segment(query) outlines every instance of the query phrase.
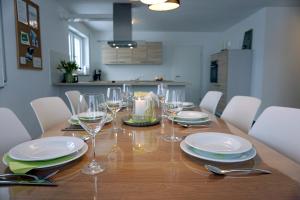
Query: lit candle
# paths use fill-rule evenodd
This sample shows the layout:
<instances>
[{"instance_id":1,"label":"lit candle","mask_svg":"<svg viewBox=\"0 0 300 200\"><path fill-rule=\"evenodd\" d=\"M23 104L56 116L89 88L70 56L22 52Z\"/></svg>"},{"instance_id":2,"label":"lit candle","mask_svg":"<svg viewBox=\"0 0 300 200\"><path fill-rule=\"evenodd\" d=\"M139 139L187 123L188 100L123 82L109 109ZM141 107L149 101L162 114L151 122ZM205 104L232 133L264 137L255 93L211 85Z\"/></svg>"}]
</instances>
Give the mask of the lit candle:
<instances>
[{"instance_id":1,"label":"lit candle","mask_svg":"<svg viewBox=\"0 0 300 200\"><path fill-rule=\"evenodd\" d=\"M135 115L144 115L145 112L147 108L146 101L144 99L138 98L139 99L135 100Z\"/></svg>"}]
</instances>

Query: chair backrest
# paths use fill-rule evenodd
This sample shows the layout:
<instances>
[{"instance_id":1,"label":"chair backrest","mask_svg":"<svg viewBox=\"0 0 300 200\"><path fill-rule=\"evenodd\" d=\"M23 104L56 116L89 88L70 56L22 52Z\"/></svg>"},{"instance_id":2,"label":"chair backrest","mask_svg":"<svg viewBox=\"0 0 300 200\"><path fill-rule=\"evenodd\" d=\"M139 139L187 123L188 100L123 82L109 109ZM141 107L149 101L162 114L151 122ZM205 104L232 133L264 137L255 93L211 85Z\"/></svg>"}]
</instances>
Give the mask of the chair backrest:
<instances>
[{"instance_id":1,"label":"chair backrest","mask_svg":"<svg viewBox=\"0 0 300 200\"><path fill-rule=\"evenodd\" d=\"M0 152L1 158L4 153L5 153L9 151L9 149L20 143L31 140L31 137L24 126L15 114L10 110L6 108L0 108L0 124L1 130L0 134L1 138L0 143Z\"/></svg>"},{"instance_id":2,"label":"chair backrest","mask_svg":"<svg viewBox=\"0 0 300 200\"><path fill-rule=\"evenodd\" d=\"M36 99L31 102L31 105L35 113L40 125L41 129L43 133L50 128L55 125L61 123L66 120L70 118L72 114L71 113L67 106L61 98L57 97L46 97L42 98Z\"/></svg>"},{"instance_id":3,"label":"chair backrest","mask_svg":"<svg viewBox=\"0 0 300 200\"><path fill-rule=\"evenodd\" d=\"M76 90L71 90L73 91L69 91L65 92L66 97L67 96L72 112L73 115L76 115L77 113L77 107L79 102L80 92Z\"/></svg>"},{"instance_id":4,"label":"chair backrest","mask_svg":"<svg viewBox=\"0 0 300 200\"><path fill-rule=\"evenodd\" d=\"M299 143L300 139L300 109L292 108L271 106L266 109L259 117L249 132L249 136L250 135L258 139L264 143L270 146L276 150L289 157L299 163L300 163L300 147Z\"/></svg>"},{"instance_id":5,"label":"chair backrest","mask_svg":"<svg viewBox=\"0 0 300 200\"><path fill-rule=\"evenodd\" d=\"M217 106L223 94L222 92L216 91L208 91L201 101L199 107L212 113L215 114Z\"/></svg>"},{"instance_id":6,"label":"chair backrest","mask_svg":"<svg viewBox=\"0 0 300 200\"><path fill-rule=\"evenodd\" d=\"M248 132L251 127L256 114L259 107L261 103L261 100L257 98L253 97L245 96L234 96L227 105L224 110L220 118L230 123L243 131L248 133Z\"/></svg>"}]
</instances>

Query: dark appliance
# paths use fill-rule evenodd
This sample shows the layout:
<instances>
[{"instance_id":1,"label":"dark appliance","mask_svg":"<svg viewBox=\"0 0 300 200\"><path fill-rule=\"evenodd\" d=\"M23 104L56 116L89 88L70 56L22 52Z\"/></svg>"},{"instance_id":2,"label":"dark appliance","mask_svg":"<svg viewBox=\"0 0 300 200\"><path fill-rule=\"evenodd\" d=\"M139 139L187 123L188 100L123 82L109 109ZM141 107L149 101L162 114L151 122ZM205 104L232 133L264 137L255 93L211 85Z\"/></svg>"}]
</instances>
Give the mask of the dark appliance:
<instances>
[{"instance_id":1,"label":"dark appliance","mask_svg":"<svg viewBox=\"0 0 300 200\"><path fill-rule=\"evenodd\" d=\"M216 61L211 61L210 70L210 82L213 83L217 83L218 81L218 62Z\"/></svg>"},{"instance_id":2,"label":"dark appliance","mask_svg":"<svg viewBox=\"0 0 300 200\"><path fill-rule=\"evenodd\" d=\"M94 70L93 80L96 81L100 81L101 79L101 70Z\"/></svg>"}]
</instances>

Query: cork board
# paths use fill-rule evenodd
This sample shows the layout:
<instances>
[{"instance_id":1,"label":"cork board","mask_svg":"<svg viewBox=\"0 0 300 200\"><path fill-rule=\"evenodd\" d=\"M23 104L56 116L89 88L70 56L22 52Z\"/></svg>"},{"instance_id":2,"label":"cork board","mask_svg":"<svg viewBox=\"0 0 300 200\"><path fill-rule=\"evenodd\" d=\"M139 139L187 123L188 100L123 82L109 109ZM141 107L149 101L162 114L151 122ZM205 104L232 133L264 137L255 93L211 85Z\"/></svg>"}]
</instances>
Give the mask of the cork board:
<instances>
[{"instance_id":1,"label":"cork board","mask_svg":"<svg viewBox=\"0 0 300 200\"><path fill-rule=\"evenodd\" d=\"M39 6L29 0L15 0L15 13L16 35L17 58L18 64L18 68L22 69L37 70L42 70L42 56L40 30L40 23Z\"/></svg>"}]
</instances>

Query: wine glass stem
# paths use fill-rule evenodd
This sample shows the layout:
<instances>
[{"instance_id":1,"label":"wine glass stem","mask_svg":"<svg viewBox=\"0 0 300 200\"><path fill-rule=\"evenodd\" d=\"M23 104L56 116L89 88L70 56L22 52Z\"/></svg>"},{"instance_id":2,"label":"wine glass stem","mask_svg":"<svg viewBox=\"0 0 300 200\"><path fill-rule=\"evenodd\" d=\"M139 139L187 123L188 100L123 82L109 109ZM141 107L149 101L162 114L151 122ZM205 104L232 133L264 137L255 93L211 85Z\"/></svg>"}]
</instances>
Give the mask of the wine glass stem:
<instances>
[{"instance_id":1,"label":"wine glass stem","mask_svg":"<svg viewBox=\"0 0 300 200\"><path fill-rule=\"evenodd\" d=\"M93 158L92 162L94 162L96 159L95 146L95 135L93 135L92 138L93 154Z\"/></svg>"},{"instance_id":2,"label":"wine glass stem","mask_svg":"<svg viewBox=\"0 0 300 200\"><path fill-rule=\"evenodd\" d=\"M172 133L171 137L172 139L175 138L175 134L174 123L174 118L173 116L172 123Z\"/></svg>"},{"instance_id":3,"label":"wine glass stem","mask_svg":"<svg viewBox=\"0 0 300 200\"><path fill-rule=\"evenodd\" d=\"M113 124L113 129L116 129L117 127L117 112L113 112L113 122L112 126Z\"/></svg>"}]
</instances>

